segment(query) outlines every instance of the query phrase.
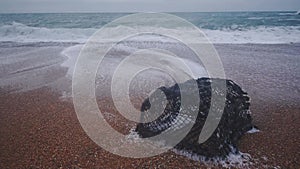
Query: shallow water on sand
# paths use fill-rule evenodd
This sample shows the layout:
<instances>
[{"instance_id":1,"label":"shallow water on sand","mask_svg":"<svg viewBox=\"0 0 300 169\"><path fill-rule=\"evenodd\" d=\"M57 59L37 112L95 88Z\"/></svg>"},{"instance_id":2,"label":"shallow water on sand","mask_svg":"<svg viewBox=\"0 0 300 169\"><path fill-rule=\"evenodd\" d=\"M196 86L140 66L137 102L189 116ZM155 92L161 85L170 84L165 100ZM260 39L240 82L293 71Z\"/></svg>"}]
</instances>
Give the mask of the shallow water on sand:
<instances>
[{"instance_id":1,"label":"shallow water on sand","mask_svg":"<svg viewBox=\"0 0 300 169\"><path fill-rule=\"evenodd\" d=\"M232 45L228 44L217 44L215 46L222 60L227 79L232 79L245 89L251 96L259 100L289 103L295 103L299 101L300 79L300 69L299 65L300 61L299 53L300 49L300 44L265 45L251 44ZM81 44L65 43L25 43L3 42L0 45L0 84L1 88L8 88L13 91L20 91L30 90L44 86L57 86L54 88L66 90L70 93L71 82L70 81L76 60L81 48ZM143 73L137 76L137 79L133 79L133 83L142 87L147 84L156 83L151 90L161 85L171 85L175 82L169 76L157 71L153 71ZM103 83L110 83L111 78L116 67L124 56L117 58L116 53L112 53L111 57L104 60L104 64L100 65L98 70L96 84L103 89ZM193 61L193 57L186 56L186 61L199 78L207 75L201 64ZM140 78L144 84L138 84ZM104 76L110 78L102 78Z\"/></svg>"}]
</instances>

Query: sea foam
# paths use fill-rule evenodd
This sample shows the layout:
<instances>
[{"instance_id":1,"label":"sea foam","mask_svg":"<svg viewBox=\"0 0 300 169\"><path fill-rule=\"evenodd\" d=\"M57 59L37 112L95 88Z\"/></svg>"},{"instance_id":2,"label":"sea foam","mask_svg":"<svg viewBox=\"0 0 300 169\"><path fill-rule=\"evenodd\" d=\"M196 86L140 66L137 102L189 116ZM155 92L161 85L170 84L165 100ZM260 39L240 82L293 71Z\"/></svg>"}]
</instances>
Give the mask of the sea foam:
<instances>
[{"instance_id":1,"label":"sea foam","mask_svg":"<svg viewBox=\"0 0 300 169\"><path fill-rule=\"evenodd\" d=\"M270 44L293 43L300 43L300 26L275 26L271 27L259 26L251 27L240 29L223 28L219 29L201 29L207 36L208 39L213 43L219 43L242 44L246 43L261 44ZM24 24L16 22L0 26L0 41L27 42L72 42L85 43L99 28L56 28L36 27L28 26ZM177 29L151 27L147 26L149 30L154 29L164 29L164 31L171 31L177 34L187 34L186 38L192 41L197 42L194 36L189 36L188 32L193 30L183 27L175 28ZM134 28L126 26L120 25L121 26L111 27L109 31L112 35L115 32L131 32ZM148 37L140 37L140 39L135 39L138 41L157 41ZM162 41L165 39L159 39L157 40ZM112 39L106 39L109 41Z\"/></svg>"}]
</instances>

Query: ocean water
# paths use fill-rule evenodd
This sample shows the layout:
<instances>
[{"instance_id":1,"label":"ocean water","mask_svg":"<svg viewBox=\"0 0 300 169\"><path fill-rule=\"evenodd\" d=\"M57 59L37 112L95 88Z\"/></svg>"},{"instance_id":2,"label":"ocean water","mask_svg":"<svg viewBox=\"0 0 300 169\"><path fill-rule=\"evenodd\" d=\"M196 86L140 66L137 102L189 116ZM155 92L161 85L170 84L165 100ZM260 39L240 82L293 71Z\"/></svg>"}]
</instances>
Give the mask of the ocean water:
<instances>
[{"instance_id":1,"label":"ocean water","mask_svg":"<svg viewBox=\"0 0 300 169\"><path fill-rule=\"evenodd\" d=\"M199 13L171 13L189 21L202 30L207 36L212 43L229 43L240 44L247 43L270 44L293 43L300 43L300 15L297 15L295 10L288 12L221 12ZM83 43L96 31L104 25L120 17L130 14L131 13L56 13L54 14L0 14L0 41L27 42L76 42ZM112 29L112 31L126 31L126 28L120 26ZM183 28L176 28L182 31L187 31Z\"/></svg>"},{"instance_id":2,"label":"ocean water","mask_svg":"<svg viewBox=\"0 0 300 169\"><path fill-rule=\"evenodd\" d=\"M267 104L275 102L280 105L290 103L297 105L299 101L299 79L300 16L293 12L237 12L215 13L172 13L189 21L201 29L213 43L227 43L215 45L222 60L227 78L234 80L244 88L252 98L254 104ZM0 88L12 91L28 91L46 86L62 92L62 99L72 98L71 82L67 79L72 77L77 58L83 45L92 34L106 24L120 17L128 15L129 13L66 13L62 14L0 14ZM192 55L181 44L145 43L135 43L131 41L124 45L118 43L117 50L100 65L95 82L96 86L96 96L110 97L110 82L116 68L126 54L137 48L158 48L171 50L176 54L178 54L197 77L203 77L207 75L205 69L201 63L195 61ZM160 86L172 85L175 81L163 72L150 70L141 73L131 82L130 91L142 98L146 96L153 90ZM241 153L236 155L232 154L224 161L213 160L224 167L245 168L257 159L248 159L248 154ZM162 60L153 59L160 64L166 64L175 71L179 66L170 60L160 59ZM189 152L174 151L179 154L184 155L194 160L202 160L202 158ZM113 31L125 31L131 28L121 26L110 29ZM143 36L141 40L152 41L160 37ZM20 45L14 42L35 42L31 44ZM129 63L126 68L133 69L137 66ZM65 68L69 69L66 74L62 73ZM184 28L177 28L181 31L189 31ZM59 42L75 42L76 44L63 43ZM258 45L248 45L247 43L260 44ZM66 56L65 62L61 55ZM43 42L55 42L53 43L41 43ZM280 44L278 45L267 45L269 44ZM298 43L291 45L288 43ZM249 133L257 132L253 130Z\"/></svg>"}]
</instances>

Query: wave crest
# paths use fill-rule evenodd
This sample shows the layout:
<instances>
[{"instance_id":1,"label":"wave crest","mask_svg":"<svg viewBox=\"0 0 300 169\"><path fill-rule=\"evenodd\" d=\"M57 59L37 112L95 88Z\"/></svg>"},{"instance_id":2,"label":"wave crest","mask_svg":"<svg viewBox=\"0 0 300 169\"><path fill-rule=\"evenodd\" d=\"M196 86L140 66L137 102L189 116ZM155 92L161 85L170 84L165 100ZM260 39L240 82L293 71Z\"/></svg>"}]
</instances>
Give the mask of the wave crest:
<instances>
[{"instance_id":1,"label":"wave crest","mask_svg":"<svg viewBox=\"0 0 300 169\"><path fill-rule=\"evenodd\" d=\"M246 29L221 29L217 30L205 29L201 29L207 36L211 42L216 43L233 43L237 44L248 43L263 43L267 44L286 43L300 43L300 26L280 26L268 27L261 26L257 27L250 27ZM75 42L82 43L86 42L91 35L99 29L93 28L57 28L35 27L28 26L21 23L13 22L12 24L4 25L0 27L0 41L29 42ZM133 28L126 26L118 26L116 27L111 27L109 32L113 33L117 31L129 31L133 29ZM180 33L190 31L185 28L177 28L175 29L169 29L169 31L177 31ZM156 41L148 37L145 37L138 40ZM185 37L190 39L194 37ZM163 39L158 39L159 42ZM196 38L194 42L197 42ZM160 28L163 29L168 29L166 28Z\"/></svg>"},{"instance_id":2,"label":"wave crest","mask_svg":"<svg viewBox=\"0 0 300 169\"><path fill-rule=\"evenodd\" d=\"M5 41L26 42L85 42L89 36L90 36L98 29L89 28L85 29L77 28L54 28L36 27L32 27L25 25L21 23L13 22L12 24L8 25L4 25L0 27L0 33L1 41Z\"/></svg>"}]
</instances>

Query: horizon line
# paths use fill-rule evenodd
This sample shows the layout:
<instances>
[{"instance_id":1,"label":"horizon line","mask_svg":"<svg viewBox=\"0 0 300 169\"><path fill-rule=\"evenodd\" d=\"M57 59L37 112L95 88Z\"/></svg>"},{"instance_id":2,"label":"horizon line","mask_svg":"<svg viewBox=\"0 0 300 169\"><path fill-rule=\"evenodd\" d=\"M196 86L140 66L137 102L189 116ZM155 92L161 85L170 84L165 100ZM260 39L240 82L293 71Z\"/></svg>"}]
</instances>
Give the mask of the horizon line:
<instances>
[{"instance_id":1,"label":"horizon line","mask_svg":"<svg viewBox=\"0 0 300 169\"><path fill-rule=\"evenodd\" d=\"M53 12L1 12L0 10L0 14L48 14L69 13L107 13L118 13L122 14L127 13L146 13L150 12L157 13L217 13L236 12L297 12L297 10L227 10L225 11L161 11L157 12L151 11L116 11L118 12L112 11L75 11Z\"/></svg>"}]
</instances>

